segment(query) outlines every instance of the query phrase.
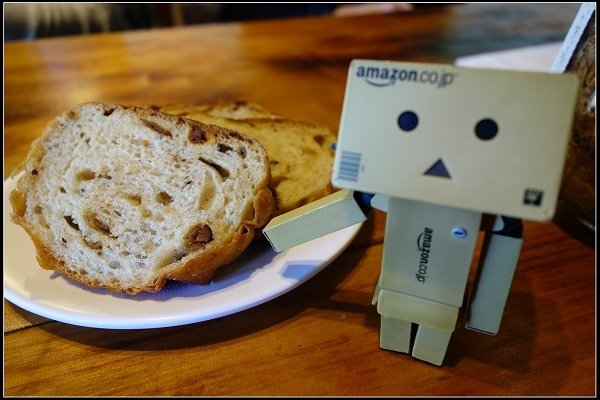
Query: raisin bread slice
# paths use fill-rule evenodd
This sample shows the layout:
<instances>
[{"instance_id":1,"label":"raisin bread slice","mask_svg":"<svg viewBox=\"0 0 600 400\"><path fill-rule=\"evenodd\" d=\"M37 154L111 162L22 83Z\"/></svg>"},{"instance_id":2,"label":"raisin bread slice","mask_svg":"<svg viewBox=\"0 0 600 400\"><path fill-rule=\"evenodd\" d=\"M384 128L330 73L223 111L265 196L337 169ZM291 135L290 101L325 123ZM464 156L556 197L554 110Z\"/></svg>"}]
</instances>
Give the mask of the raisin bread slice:
<instances>
[{"instance_id":1,"label":"raisin bread slice","mask_svg":"<svg viewBox=\"0 0 600 400\"><path fill-rule=\"evenodd\" d=\"M200 284L211 282L218 268L232 261L251 243L255 231L266 224L274 211L275 200L270 188L270 167L266 153L258 141L231 130L170 115L148 108L86 102L59 117L48 125L41 136L33 143L24 165L24 172L10 198L13 208L12 220L24 228L36 245L40 265L46 269L53 269L85 285L134 294L144 291L153 292L160 290L167 279Z\"/></svg>"},{"instance_id":2,"label":"raisin bread slice","mask_svg":"<svg viewBox=\"0 0 600 400\"><path fill-rule=\"evenodd\" d=\"M157 107L160 111L187 118L236 130L248 136L258 139L265 149L270 159L272 178L272 189L276 192L277 206L275 216L312 202L333 192L331 180L334 152L332 148L336 138L327 127L275 115L263 107L255 103L240 101L235 102L220 101L216 102L192 105L173 104Z\"/></svg>"}]
</instances>

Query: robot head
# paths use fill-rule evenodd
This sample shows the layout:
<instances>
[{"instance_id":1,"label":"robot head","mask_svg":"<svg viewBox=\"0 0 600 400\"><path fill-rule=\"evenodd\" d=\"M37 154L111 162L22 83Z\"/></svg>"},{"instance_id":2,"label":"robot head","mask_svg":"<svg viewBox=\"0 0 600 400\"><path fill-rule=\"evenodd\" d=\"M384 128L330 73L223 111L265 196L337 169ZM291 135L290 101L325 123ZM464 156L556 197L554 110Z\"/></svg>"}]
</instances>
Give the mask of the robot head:
<instances>
[{"instance_id":1,"label":"robot head","mask_svg":"<svg viewBox=\"0 0 600 400\"><path fill-rule=\"evenodd\" d=\"M461 68L443 65L354 60L350 66L337 146L332 179L334 186L454 207L541 221L551 219L555 209L571 127L577 90L577 79L574 75Z\"/></svg>"}]
</instances>

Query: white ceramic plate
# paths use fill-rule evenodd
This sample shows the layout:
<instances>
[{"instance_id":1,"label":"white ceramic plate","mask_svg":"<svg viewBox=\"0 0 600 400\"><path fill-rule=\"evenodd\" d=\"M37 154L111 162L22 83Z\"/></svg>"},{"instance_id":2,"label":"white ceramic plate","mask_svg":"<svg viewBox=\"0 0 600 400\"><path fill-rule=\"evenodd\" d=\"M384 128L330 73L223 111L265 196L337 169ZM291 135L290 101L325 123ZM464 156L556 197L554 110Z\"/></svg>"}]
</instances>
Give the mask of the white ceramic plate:
<instances>
[{"instance_id":1,"label":"white ceramic plate","mask_svg":"<svg viewBox=\"0 0 600 400\"><path fill-rule=\"evenodd\" d=\"M72 281L53 271L42 270L36 261L34 245L23 229L10 221L11 206L8 197L17 180L8 178L4 183L3 225L4 249L3 255L4 277L4 298L20 307L39 315L70 324L97 328L126 329L156 328L183 325L213 319L242 311L271 300L295 288L319 272L338 256L349 244L361 227L360 223L311 241L281 253L277 254L265 243L251 245L237 261L220 269L213 283L206 285L193 285L170 282L158 293L145 293L134 297L112 293L102 289L89 289Z\"/></svg>"}]
</instances>

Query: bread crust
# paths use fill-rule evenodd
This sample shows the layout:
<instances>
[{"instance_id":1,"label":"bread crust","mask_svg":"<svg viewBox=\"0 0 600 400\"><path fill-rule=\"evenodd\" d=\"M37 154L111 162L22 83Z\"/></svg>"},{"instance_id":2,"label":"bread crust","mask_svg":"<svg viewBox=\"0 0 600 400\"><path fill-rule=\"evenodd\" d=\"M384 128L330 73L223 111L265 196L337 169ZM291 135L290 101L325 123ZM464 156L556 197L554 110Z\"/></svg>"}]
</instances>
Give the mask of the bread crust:
<instances>
[{"instance_id":1,"label":"bread crust","mask_svg":"<svg viewBox=\"0 0 600 400\"><path fill-rule=\"evenodd\" d=\"M275 211L276 201L270 189L271 177L268 157L259 142L236 131L167 114L145 107L127 107L119 104L83 103L52 121L34 142L24 164L24 174L9 197L13 208L11 219L25 229L35 245L39 264L43 269L54 270L86 286L106 288L111 291L133 294L159 291L168 279L205 285L213 279L217 269L238 257L252 241L256 231L266 224ZM204 179L203 183L194 182L179 193L174 190L174 182L189 174L195 180ZM92 147L88 154L78 154L85 145L65 150L57 149L79 139L88 140ZM142 167L122 161L138 150L142 152L137 162L149 166ZM147 190L142 195L130 195L131 187ZM203 204L198 196L209 196L206 208L194 208ZM98 130L88 121L100 121L104 128ZM148 188L160 187L172 188L150 193ZM147 225L149 234L145 235L140 229ZM113 198L100 200L109 191ZM185 173L176 168L174 164L180 164ZM157 159L170 154L170 160ZM125 256L114 257L118 250ZM130 236L130 231L136 231L138 236ZM135 254L128 254L130 249L137 249ZM74 158L68 162L63 159L67 156ZM199 157L199 161L191 162L192 157ZM64 211L59 208L55 203L61 203ZM137 242L126 242L135 237ZM113 128L124 132L114 133Z\"/></svg>"}]
</instances>

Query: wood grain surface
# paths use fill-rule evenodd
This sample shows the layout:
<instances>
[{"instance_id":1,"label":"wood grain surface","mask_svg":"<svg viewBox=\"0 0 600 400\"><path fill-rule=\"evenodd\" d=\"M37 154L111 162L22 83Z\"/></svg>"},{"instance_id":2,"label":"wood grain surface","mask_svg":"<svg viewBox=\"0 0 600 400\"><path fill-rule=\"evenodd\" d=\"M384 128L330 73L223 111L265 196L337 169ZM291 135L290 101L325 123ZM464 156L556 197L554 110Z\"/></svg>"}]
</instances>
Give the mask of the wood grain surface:
<instances>
[{"instance_id":1,"label":"wood grain surface","mask_svg":"<svg viewBox=\"0 0 600 400\"><path fill-rule=\"evenodd\" d=\"M178 327L121 331L74 326L40 317L4 301L4 394L8 396L178 396L260 396L264 395L401 396L497 396L593 396L596 388L595 358L595 246L570 234L559 224L526 222L525 242L498 336L482 335L459 326L453 335L443 367L437 367L402 354L379 349L379 317L371 299L380 268L386 214L374 211L348 249L322 272L289 293L254 308L214 320ZM577 10L576 4L472 4L417 7L415 11L388 15L341 18L326 17L205 25L4 43L4 178L23 160L30 145L50 119L84 101L99 101L141 105L203 102L215 100L244 100L256 102L281 115L325 125L337 132L349 61L356 58L448 63L461 56L563 40Z\"/></svg>"}]
</instances>

